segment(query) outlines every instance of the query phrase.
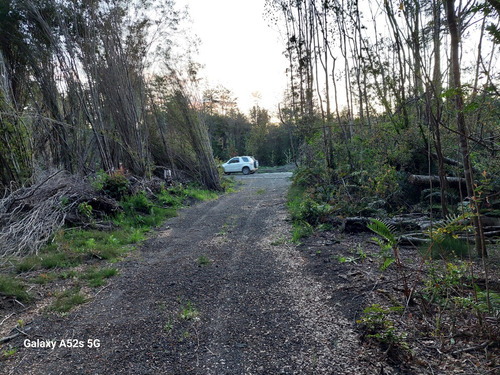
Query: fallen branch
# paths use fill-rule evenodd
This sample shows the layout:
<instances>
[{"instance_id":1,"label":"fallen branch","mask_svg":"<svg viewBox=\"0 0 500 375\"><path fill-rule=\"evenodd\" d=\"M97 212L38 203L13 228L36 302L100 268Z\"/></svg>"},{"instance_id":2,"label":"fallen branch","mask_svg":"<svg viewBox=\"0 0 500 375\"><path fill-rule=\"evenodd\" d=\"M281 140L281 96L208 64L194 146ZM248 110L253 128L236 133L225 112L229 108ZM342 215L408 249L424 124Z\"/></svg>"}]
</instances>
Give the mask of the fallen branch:
<instances>
[{"instance_id":1,"label":"fallen branch","mask_svg":"<svg viewBox=\"0 0 500 375\"><path fill-rule=\"evenodd\" d=\"M431 183L439 187L440 181L439 176L434 175L430 176L426 175L410 175L408 179L409 182L416 185L427 185ZM460 184L465 185L466 182L464 178L454 177L445 177L448 184L457 186Z\"/></svg>"},{"instance_id":2,"label":"fallen branch","mask_svg":"<svg viewBox=\"0 0 500 375\"><path fill-rule=\"evenodd\" d=\"M475 351L479 349L483 349L492 344L492 342L491 341L487 341L479 345L471 347L460 349L453 352L450 354L454 355L454 356L462 353Z\"/></svg>"},{"instance_id":3,"label":"fallen branch","mask_svg":"<svg viewBox=\"0 0 500 375\"><path fill-rule=\"evenodd\" d=\"M7 342L19 336L20 334L21 333L17 333L10 336L7 336L0 338L0 344L6 343Z\"/></svg>"}]
</instances>

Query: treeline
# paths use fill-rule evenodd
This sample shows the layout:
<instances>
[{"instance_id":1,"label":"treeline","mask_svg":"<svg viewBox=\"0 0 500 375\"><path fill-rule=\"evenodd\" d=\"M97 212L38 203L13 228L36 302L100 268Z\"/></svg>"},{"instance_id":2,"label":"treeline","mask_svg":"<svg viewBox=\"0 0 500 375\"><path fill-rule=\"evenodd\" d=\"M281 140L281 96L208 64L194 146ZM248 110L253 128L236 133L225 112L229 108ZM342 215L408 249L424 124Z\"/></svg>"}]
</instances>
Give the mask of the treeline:
<instances>
[{"instance_id":1,"label":"treeline","mask_svg":"<svg viewBox=\"0 0 500 375\"><path fill-rule=\"evenodd\" d=\"M467 2L406 0L399 1L268 0L266 4L268 18L280 28L285 36L284 52L289 64L288 74L289 94L281 114L283 121L293 127L300 140L300 157L307 170L297 175L307 186L317 186L310 197L319 202L329 202L334 212L366 213L380 208L393 212L418 208L442 217L463 213L463 207L473 211L477 253L486 255L480 219L483 214L494 215L498 210L498 188L500 184L500 165L498 158L500 129L498 123L500 106L498 86L498 1L472 1ZM440 183L418 190L407 181L410 174L438 175ZM462 190L448 185L447 178L451 176L464 178L465 185Z\"/></svg>"},{"instance_id":2,"label":"treeline","mask_svg":"<svg viewBox=\"0 0 500 375\"><path fill-rule=\"evenodd\" d=\"M217 158L224 161L234 156L241 155L254 155L262 166L273 166L289 164L295 162L293 149L298 140L294 130L289 126L273 118L267 109L262 108L257 104L252 107L248 115L243 114L237 107L237 101L229 90L221 86L206 90L203 94L203 112L211 140L214 154Z\"/></svg>"},{"instance_id":3,"label":"treeline","mask_svg":"<svg viewBox=\"0 0 500 375\"><path fill-rule=\"evenodd\" d=\"M119 167L120 163L133 174L140 176L152 176L157 165L169 168L175 173L180 170L211 189L220 189L219 178L206 127L196 105L191 91L196 82L197 66L191 59L188 39L179 45L180 28L185 14L177 10L173 1L151 2L138 2L131 0L81 2L76 0L7 0L0 3L0 185L23 184L34 175L36 170L54 167L83 175L100 170L110 171Z\"/></svg>"}]
</instances>

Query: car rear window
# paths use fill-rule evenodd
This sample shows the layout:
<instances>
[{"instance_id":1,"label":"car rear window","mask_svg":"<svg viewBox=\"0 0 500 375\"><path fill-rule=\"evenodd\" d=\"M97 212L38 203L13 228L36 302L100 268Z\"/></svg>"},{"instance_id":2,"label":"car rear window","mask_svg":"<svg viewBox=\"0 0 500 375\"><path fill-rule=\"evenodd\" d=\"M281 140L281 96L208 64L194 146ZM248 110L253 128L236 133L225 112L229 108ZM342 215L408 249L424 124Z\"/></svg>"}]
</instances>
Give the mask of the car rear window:
<instances>
[{"instance_id":1,"label":"car rear window","mask_svg":"<svg viewBox=\"0 0 500 375\"><path fill-rule=\"evenodd\" d=\"M249 158L245 157L242 157L242 160L245 162L249 162Z\"/></svg>"}]
</instances>

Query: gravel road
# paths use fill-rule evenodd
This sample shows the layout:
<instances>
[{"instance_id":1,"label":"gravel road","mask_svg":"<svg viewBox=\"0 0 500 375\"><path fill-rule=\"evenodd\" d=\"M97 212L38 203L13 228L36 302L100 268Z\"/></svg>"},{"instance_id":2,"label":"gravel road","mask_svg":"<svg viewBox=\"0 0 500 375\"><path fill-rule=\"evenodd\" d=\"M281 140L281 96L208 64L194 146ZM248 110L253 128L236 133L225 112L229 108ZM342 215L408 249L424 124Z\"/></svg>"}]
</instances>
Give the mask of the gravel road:
<instances>
[{"instance_id":1,"label":"gravel road","mask_svg":"<svg viewBox=\"0 0 500 375\"><path fill-rule=\"evenodd\" d=\"M290 182L288 172L235 177L243 184L237 192L181 210L178 217L170 220L150 237L143 246L118 265L122 272L89 302L63 317L42 316L30 323L29 341L44 340L55 342L55 349L26 347L26 337L19 337L15 343L19 350L16 361L0 364L0 373L15 374L303 374L371 374L375 371L360 357L362 350L346 311L333 298L332 285L325 285L307 267L307 260L289 240L291 227L285 205L286 192Z\"/></svg>"}]
</instances>

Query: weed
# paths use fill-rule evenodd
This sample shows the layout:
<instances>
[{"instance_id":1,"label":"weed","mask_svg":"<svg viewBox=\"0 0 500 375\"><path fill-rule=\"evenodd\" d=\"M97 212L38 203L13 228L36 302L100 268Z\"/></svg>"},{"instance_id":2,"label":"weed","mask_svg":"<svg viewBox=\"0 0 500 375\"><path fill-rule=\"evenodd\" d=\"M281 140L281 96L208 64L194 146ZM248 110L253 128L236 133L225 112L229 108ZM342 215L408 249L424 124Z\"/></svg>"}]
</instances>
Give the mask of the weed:
<instances>
[{"instance_id":1,"label":"weed","mask_svg":"<svg viewBox=\"0 0 500 375\"><path fill-rule=\"evenodd\" d=\"M38 284L44 285L56 279L57 277L57 275L53 273L43 273L34 278L33 281L34 282Z\"/></svg>"},{"instance_id":2,"label":"weed","mask_svg":"<svg viewBox=\"0 0 500 375\"><path fill-rule=\"evenodd\" d=\"M165 332L170 333L172 331L173 327L173 322L171 318L170 318L164 326L163 329Z\"/></svg>"},{"instance_id":3,"label":"weed","mask_svg":"<svg viewBox=\"0 0 500 375\"><path fill-rule=\"evenodd\" d=\"M119 271L115 268L105 268L99 269L93 268L86 272L82 277L83 279L87 280L88 284L92 287L96 287L101 286L106 284L105 279L116 275Z\"/></svg>"},{"instance_id":4,"label":"weed","mask_svg":"<svg viewBox=\"0 0 500 375\"><path fill-rule=\"evenodd\" d=\"M78 205L78 211L85 217L89 220L92 220L93 217L92 212L93 214L93 209L91 205L87 202L83 202Z\"/></svg>"},{"instance_id":5,"label":"weed","mask_svg":"<svg viewBox=\"0 0 500 375\"><path fill-rule=\"evenodd\" d=\"M308 236L313 233L313 227L308 223L304 221L299 221L301 222L294 222L293 224L292 241L294 243L298 243L300 239L301 239Z\"/></svg>"},{"instance_id":6,"label":"weed","mask_svg":"<svg viewBox=\"0 0 500 375\"><path fill-rule=\"evenodd\" d=\"M346 257L344 256L337 256L336 259L337 259L339 263L352 263L357 264L356 260L358 260L355 257L351 256ZM335 256L332 255L332 259L335 259Z\"/></svg>"},{"instance_id":7,"label":"weed","mask_svg":"<svg viewBox=\"0 0 500 375\"><path fill-rule=\"evenodd\" d=\"M380 304L373 304L363 310L363 316L358 320L356 322L365 326L367 330L367 337L373 338L380 342L390 345L398 345L403 348L407 349L407 345L405 341L406 335L397 332L392 321L389 317L391 313L400 313L404 310L402 306L395 306L387 308L380 307Z\"/></svg>"},{"instance_id":8,"label":"weed","mask_svg":"<svg viewBox=\"0 0 500 375\"><path fill-rule=\"evenodd\" d=\"M31 297L25 290L24 285L18 280L13 277L11 277L4 275L0 275L0 294L5 296L12 297L20 301L30 301Z\"/></svg>"},{"instance_id":9,"label":"weed","mask_svg":"<svg viewBox=\"0 0 500 375\"><path fill-rule=\"evenodd\" d=\"M273 246L279 246L287 243L287 241L285 237L281 236L281 237L270 243Z\"/></svg>"},{"instance_id":10,"label":"weed","mask_svg":"<svg viewBox=\"0 0 500 375\"><path fill-rule=\"evenodd\" d=\"M191 334L187 330L183 332L179 337L178 341L181 342L189 338L190 338Z\"/></svg>"},{"instance_id":11,"label":"weed","mask_svg":"<svg viewBox=\"0 0 500 375\"><path fill-rule=\"evenodd\" d=\"M57 312L65 313L67 312L77 305L85 303L87 300L80 292L78 288L70 289L56 295L56 300L50 309Z\"/></svg>"},{"instance_id":12,"label":"weed","mask_svg":"<svg viewBox=\"0 0 500 375\"><path fill-rule=\"evenodd\" d=\"M108 238L106 242L111 245L120 245L120 242L112 233Z\"/></svg>"},{"instance_id":13,"label":"weed","mask_svg":"<svg viewBox=\"0 0 500 375\"><path fill-rule=\"evenodd\" d=\"M19 273L27 272L37 270L40 268L40 264L39 257L37 256L29 256L19 261L16 265L16 272Z\"/></svg>"},{"instance_id":14,"label":"weed","mask_svg":"<svg viewBox=\"0 0 500 375\"><path fill-rule=\"evenodd\" d=\"M6 360L11 357L17 353L17 349L18 348L9 346L9 348L7 349L2 350L2 359L5 360Z\"/></svg>"},{"instance_id":15,"label":"weed","mask_svg":"<svg viewBox=\"0 0 500 375\"><path fill-rule=\"evenodd\" d=\"M399 253L398 240L395 235L395 227L382 221L375 219L369 219L372 221L366 226L371 230L383 238L383 240L373 236L372 240L376 241L380 247L380 256L385 260L381 266L381 270L384 271L391 263L397 262L398 268L398 272L402 277L405 296L409 297L411 293L410 290L405 272L404 273L402 262ZM391 249L394 255L393 259L389 254Z\"/></svg>"},{"instance_id":16,"label":"weed","mask_svg":"<svg viewBox=\"0 0 500 375\"><path fill-rule=\"evenodd\" d=\"M89 249L95 249L96 247L96 240L93 238L89 238L85 243L85 247L87 247Z\"/></svg>"},{"instance_id":17,"label":"weed","mask_svg":"<svg viewBox=\"0 0 500 375\"><path fill-rule=\"evenodd\" d=\"M265 194L266 190L262 188L262 189L257 190L256 193L258 195L260 195Z\"/></svg>"},{"instance_id":18,"label":"weed","mask_svg":"<svg viewBox=\"0 0 500 375\"><path fill-rule=\"evenodd\" d=\"M186 306L184 306L180 314L180 318L183 320L199 320L199 314L198 310L193 307L191 303L191 301L188 301Z\"/></svg>"},{"instance_id":19,"label":"weed","mask_svg":"<svg viewBox=\"0 0 500 375\"><path fill-rule=\"evenodd\" d=\"M77 275L76 271L71 270L69 271L65 271L60 273L59 276L60 279L71 279L76 277Z\"/></svg>"},{"instance_id":20,"label":"weed","mask_svg":"<svg viewBox=\"0 0 500 375\"><path fill-rule=\"evenodd\" d=\"M211 264L211 260L205 255L202 255L197 258L197 262L199 266L206 266Z\"/></svg>"},{"instance_id":21,"label":"weed","mask_svg":"<svg viewBox=\"0 0 500 375\"><path fill-rule=\"evenodd\" d=\"M136 228L131 228L131 232L128 238L128 243L134 244L135 243L141 242L145 238L144 234L140 229Z\"/></svg>"}]
</instances>

